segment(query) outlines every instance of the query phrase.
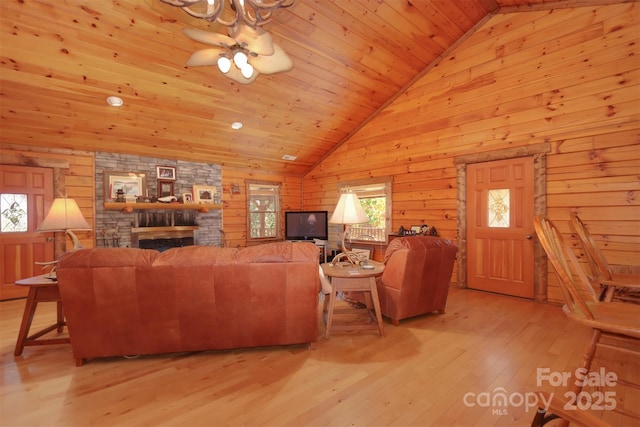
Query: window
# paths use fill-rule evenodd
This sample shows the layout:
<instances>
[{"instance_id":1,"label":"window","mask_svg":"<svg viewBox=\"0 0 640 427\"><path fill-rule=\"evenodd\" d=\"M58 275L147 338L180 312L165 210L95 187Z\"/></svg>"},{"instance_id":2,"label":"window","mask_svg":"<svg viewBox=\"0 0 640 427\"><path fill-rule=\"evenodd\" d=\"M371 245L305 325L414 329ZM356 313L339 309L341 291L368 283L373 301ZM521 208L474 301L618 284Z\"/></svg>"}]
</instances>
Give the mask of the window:
<instances>
[{"instance_id":1,"label":"window","mask_svg":"<svg viewBox=\"0 0 640 427\"><path fill-rule=\"evenodd\" d=\"M247 235L247 240L256 239L274 239L278 237L279 224L280 220L280 183L253 181L247 181L247 211L248 217L247 222L248 226Z\"/></svg>"},{"instance_id":2,"label":"window","mask_svg":"<svg viewBox=\"0 0 640 427\"><path fill-rule=\"evenodd\" d=\"M369 224L359 224L351 226L351 241L374 242L386 242L387 237L391 232L391 207L392 179L388 177L357 181L340 185L338 190L342 191L348 187L349 190L357 195L363 208L369 219Z\"/></svg>"},{"instance_id":3,"label":"window","mask_svg":"<svg viewBox=\"0 0 640 427\"><path fill-rule=\"evenodd\" d=\"M28 232L28 213L27 194L9 194L5 193L0 195L0 232Z\"/></svg>"},{"instance_id":4,"label":"window","mask_svg":"<svg viewBox=\"0 0 640 427\"><path fill-rule=\"evenodd\" d=\"M488 222L488 226L491 228L509 228L510 212L510 198L509 189L493 189L488 191L488 200L487 204L488 210L487 214Z\"/></svg>"}]
</instances>

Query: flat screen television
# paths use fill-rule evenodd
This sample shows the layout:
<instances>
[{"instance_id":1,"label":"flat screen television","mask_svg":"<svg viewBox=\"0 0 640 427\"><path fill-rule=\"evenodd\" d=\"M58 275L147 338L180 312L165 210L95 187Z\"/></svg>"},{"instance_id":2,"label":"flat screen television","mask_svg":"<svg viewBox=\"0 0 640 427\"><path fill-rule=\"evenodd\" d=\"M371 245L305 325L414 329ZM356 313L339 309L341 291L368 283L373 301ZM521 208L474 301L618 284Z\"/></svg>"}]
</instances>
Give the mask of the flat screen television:
<instances>
[{"instance_id":1,"label":"flat screen television","mask_svg":"<svg viewBox=\"0 0 640 427\"><path fill-rule=\"evenodd\" d=\"M285 240L312 240L314 239L328 240L328 211L285 211Z\"/></svg>"}]
</instances>

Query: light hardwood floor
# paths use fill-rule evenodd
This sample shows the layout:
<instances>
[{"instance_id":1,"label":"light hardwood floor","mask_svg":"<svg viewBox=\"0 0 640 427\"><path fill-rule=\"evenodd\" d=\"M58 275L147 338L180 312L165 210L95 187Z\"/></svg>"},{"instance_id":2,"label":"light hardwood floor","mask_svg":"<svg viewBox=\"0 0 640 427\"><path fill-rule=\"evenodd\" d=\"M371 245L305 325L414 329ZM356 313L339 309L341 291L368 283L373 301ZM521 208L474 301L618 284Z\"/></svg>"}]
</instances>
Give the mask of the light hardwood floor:
<instances>
[{"instance_id":1,"label":"light hardwood floor","mask_svg":"<svg viewBox=\"0 0 640 427\"><path fill-rule=\"evenodd\" d=\"M0 339L2 359L0 426L226 426L529 426L536 409L519 405L518 396L541 389L561 394L567 388L554 389L546 382L539 387L536 383L537 368L549 368L551 372L574 372L591 331L566 321L560 307L475 291L451 288L446 314L428 315L405 321L395 328L385 319L385 337L381 338L374 332L335 332L328 341L322 337L324 327L319 318L318 349L310 350L303 346L221 351L141 357L134 359L115 358L88 361L85 366L75 367L69 345L27 347L22 356L14 357L13 351L25 300L0 302ZM638 376L638 361L603 357L596 360L596 367L603 366L606 370ZM633 410L640 407L639 390L613 386L618 406ZM46 326L54 320L54 304L40 304L33 326ZM599 411L616 426L637 425L639 419L619 416L608 411ZM493 396L507 394L513 403L503 407L483 404L482 397Z\"/></svg>"}]
</instances>

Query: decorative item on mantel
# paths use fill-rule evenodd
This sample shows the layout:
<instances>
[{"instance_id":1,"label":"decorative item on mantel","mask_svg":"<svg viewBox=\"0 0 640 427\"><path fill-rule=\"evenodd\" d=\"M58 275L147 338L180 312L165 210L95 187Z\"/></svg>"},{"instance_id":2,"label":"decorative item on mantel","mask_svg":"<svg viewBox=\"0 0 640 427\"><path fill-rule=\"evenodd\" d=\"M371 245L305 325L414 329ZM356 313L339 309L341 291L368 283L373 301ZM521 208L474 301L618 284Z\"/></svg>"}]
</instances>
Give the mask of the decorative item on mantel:
<instances>
[{"instance_id":1,"label":"decorative item on mantel","mask_svg":"<svg viewBox=\"0 0 640 427\"><path fill-rule=\"evenodd\" d=\"M142 196L148 196L146 174L144 173L116 171L104 171L104 192L105 202L115 201L120 202L125 202L128 196L136 198Z\"/></svg>"},{"instance_id":2,"label":"decorative item on mantel","mask_svg":"<svg viewBox=\"0 0 640 427\"><path fill-rule=\"evenodd\" d=\"M174 196L170 195L171 196L160 197L158 198L158 202L163 203L167 203L176 202L177 200L178 199Z\"/></svg>"},{"instance_id":3,"label":"decorative item on mantel","mask_svg":"<svg viewBox=\"0 0 640 427\"><path fill-rule=\"evenodd\" d=\"M216 204L217 189L213 186L203 185L193 185L193 199L196 204Z\"/></svg>"},{"instance_id":4,"label":"decorative item on mantel","mask_svg":"<svg viewBox=\"0 0 640 427\"><path fill-rule=\"evenodd\" d=\"M167 166L157 166L156 170L157 178L158 180L175 181L176 179L176 169L175 167Z\"/></svg>"}]
</instances>

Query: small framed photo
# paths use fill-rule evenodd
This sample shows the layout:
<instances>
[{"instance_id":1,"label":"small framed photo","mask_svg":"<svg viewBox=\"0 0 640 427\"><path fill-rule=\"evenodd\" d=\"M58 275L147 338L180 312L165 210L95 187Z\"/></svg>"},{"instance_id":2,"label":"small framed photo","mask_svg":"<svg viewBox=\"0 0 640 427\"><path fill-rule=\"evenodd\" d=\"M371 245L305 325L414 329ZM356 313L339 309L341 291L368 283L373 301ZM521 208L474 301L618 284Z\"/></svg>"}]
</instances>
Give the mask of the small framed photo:
<instances>
[{"instance_id":1,"label":"small framed photo","mask_svg":"<svg viewBox=\"0 0 640 427\"><path fill-rule=\"evenodd\" d=\"M170 196L174 196L174 182L172 181L162 180L158 180L158 198Z\"/></svg>"},{"instance_id":2,"label":"small framed photo","mask_svg":"<svg viewBox=\"0 0 640 427\"><path fill-rule=\"evenodd\" d=\"M194 203L199 204L214 204L214 197L217 191L215 187L211 186L197 185L193 185L193 199Z\"/></svg>"},{"instance_id":3,"label":"small framed photo","mask_svg":"<svg viewBox=\"0 0 640 427\"><path fill-rule=\"evenodd\" d=\"M421 233L421 227L423 226L417 225L412 225L410 231L411 229L411 235L417 235Z\"/></svg>"},{"instance_id":4,"label":"small framed photo","mask_svg":"<svg viewBox=\"0 0 640 427\"><path fill-rule=\"evenodd\" d=\"M160 180L164 180L175 181L176 179L176 169L175 167L165 166L157 166L157 179Z\"/></svg>"},{"instance_id":5,"label":"small framed photo","mask_svg":"<svg viewBox=\"0 0 640 427\"><path fill-rule=\"evenodd\" d=\"M193 202L192 193L187 192L182 194L183 203L186 204L193 204Z\"/></svg>"}]
</instances>

